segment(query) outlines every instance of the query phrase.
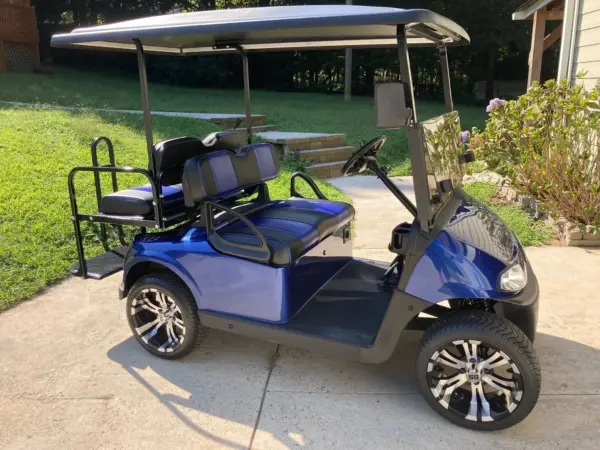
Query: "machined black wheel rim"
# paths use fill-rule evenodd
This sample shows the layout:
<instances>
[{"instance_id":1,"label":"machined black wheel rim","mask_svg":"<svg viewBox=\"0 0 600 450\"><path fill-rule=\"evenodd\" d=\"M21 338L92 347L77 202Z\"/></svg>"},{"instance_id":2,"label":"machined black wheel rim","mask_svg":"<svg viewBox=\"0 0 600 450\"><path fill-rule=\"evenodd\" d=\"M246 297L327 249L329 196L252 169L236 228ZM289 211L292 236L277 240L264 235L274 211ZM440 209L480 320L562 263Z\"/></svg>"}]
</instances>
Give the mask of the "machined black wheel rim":
<instances>
[{"instance_id":1,"label":"machined black wheel rim","mask_svg":"<svg viewBox=\"0 0 600 450\"><path fill-rule=\"evenodd\" d=\"M186 330L181 311L175 300L168 295L156 289L144 289L133 299L130 312L133 321L135 332L146 345L159 352L169 353L178 349L184 343Z\"/></svg>"},{"instance_id":2,"label":"machined black wheel rim","mask_svg":"<svg viewBox=\"0 0 600 450\"><path fill-rule=\"evenodd\" d=\"M442 407L466 420L476 422L488 422L500 420L512 414L521 402L523 395L523 380L521 372L508 355L491 345L477 340L458 340L444 346L433 353L427 365L427 383L433 395Z\"/></svg>"}]
</instances>

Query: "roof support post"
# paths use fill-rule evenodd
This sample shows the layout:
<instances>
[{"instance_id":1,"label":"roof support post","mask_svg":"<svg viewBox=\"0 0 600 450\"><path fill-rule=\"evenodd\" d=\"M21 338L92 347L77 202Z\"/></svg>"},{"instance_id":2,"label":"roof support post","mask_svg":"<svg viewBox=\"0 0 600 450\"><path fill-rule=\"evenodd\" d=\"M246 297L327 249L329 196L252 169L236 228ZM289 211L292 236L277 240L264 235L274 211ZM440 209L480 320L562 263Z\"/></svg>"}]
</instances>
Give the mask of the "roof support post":
<instances>
[{"instance_id":1,"label":"roof support post","mask_svg":"<svg viewBox=\"0 0 600 450\"><path fill-rule=\"evenodd\" d=\"M410 63L404 25L397 25L397 44L399 59L401 80L404 87L406 106L412 110L412 118L407 128L409 152L411 163L417 210L417 220L422 230L427 233L429 232L429 190L427 178L427 171L424 151L419 127L417 125L417 117Z\"/></svg>"},{"instance_id":2,"label":"roof support post","mask_svg":"<svg viewBox=\"0 0 600 450\"><path fill-rule=\"evenodd\" d=\"M533 22L531 45L529 57L529 68L527 86L528 90L535 81L539 82L541 77L542 58L544 49L545 26L547 9L544 7L534 13Z\"/></svg>"},{"instance_id":3,"label":"roof support post","mask_svg":"<svg viewBox=\"0 0 600 450\"><path fill-rule=\"evenodd\" d=\"M139 39L133 39L137 52L137 58L139 75L141 94L141 98L145 129L147 150L148 155L149 167L155 180L157 176L154 158L153 157L153 146L154 148L150 109L146 65L143 46Z\"/></svg>"},{"instance_id":4,"label":"roof support post","mask_svg":"<svg viewBox=\"0 0 600 450\"><path fill-rule=\"evenodd\" d=\"M417 115L414 95L410 62L407 43L405 33L405 25L397 25L397 44L399 60L401 80L404 84L405 88L405 97L408 103L406 106L412 109L413 115L413 121L417 124Z\"/></svg>"},{"instance_id":5,"label":"roof support post","mask_svg":"<svg viewBox=\"0 0 600 450\"><path fill-rule=\"evenodd\" d=\"M344 81L344 101L350 101L352 96L352 71L353 65L352 58L353 56L351 47L345 50L345 58ZM346 5L353 5L353 0L346 0Z\"/></svg>"},{"instance_id":6,"label":"roof support post","mask_svg":"<svg viewBox=\"0 0 600 450\"><path fill-rule=\"evenodd\" d=\"M447 48L444 46L440 46L439 51L441 67L441 74L444 93L444 97L446 109L447 112L452 112L454 109L452 95L450 75L448 58L447 53Z\"/></svg>"},{"instance_id":7,"label":"roof support post","mask_svg":"<svg viewBox=\"0 0 600 450\"><path fill-rule=\"evenodd\" d=\"M252 144L252 117L251 110L250 87L249 64L247 54L242 47L238 46L236 48L242 57L243 69L244 98L245 104L245 115L248 144Z\"/></svg>"}]
</instances>

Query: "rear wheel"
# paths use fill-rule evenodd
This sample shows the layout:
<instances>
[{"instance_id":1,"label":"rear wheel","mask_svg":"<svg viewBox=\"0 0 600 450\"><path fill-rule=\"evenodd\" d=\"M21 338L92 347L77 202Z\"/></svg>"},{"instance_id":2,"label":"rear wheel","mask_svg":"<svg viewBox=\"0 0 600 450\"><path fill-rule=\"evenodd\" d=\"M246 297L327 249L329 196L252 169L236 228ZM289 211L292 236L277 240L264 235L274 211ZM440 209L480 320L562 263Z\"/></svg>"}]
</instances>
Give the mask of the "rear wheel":
<instances>
[{"instance_id":1,"label":"rear wheel","mask_svg":"<svg viewBox=\"0 0 600 450\"><path fill-rule=\"evenodd\" d=\"M192 351L196 343L203 339L207 329L201 325L195 300L185 285L176 277L168 273L154 273L142 277L134 284L128 296L126 309L129 325L137 341L149 352L164 359L179 359Z\"/></svg>"},{"instance_id":2,"label":"rear wheel","mask_svg":"<svg viewBox=\"0 0 600 450\"><path fill-rule=\"evenodd\" d=\"M455 424L476 430L497 430L507 428L520 422L529 414L537 402L541 386L541 369L531 343L521 330L507 320L492 313L481 311L463 311L441 318L422 337L416 367L421 391L426 400L435 411Z\"/></svg>"}]
</instances>

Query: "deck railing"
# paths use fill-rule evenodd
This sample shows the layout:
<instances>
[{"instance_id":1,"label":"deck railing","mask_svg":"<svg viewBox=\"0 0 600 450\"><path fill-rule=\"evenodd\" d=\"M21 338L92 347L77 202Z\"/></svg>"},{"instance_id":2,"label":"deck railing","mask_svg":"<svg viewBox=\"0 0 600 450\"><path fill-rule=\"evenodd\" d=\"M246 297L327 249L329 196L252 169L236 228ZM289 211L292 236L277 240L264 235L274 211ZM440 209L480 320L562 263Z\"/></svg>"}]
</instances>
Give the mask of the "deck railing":
<instances>
[{"instance_id":1,"label":"deck railing","mask_svg":"<svg viewBox=\"0 0 600 450\"><path fill-rule=\"evenodd\" d=\"M29 6L29 0L0 0L0 41L19 43L23 43L38 44L39 38L37 24L35 14L35 10Z\"/></svg>"}]
</instances>

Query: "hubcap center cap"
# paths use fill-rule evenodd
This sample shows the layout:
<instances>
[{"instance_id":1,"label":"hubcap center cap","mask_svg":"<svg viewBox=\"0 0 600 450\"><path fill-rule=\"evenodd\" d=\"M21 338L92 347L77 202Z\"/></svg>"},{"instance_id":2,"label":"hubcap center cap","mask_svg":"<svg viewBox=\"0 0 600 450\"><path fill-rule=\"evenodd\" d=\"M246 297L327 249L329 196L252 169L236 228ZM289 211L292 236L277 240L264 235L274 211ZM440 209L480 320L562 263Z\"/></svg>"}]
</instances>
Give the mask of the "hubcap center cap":
<instances>
[{"instance_id":1,"label":"hubcap center cap","mask_svg":"<svg viewBox=\"0 0 600 450\"><path fill-rule=\"evenodd\" d=\"M173 319L175 312L172 310L164 310L159 312L159 319L161 323L167 322Z\"/></svg>"},{"instance_id":2,"label":"hubcap center cap","mask_svg":"<svg viewBox=\"0 0 600 450\"><path fill-rule=\"evenodd\" d=\"M473 384L477 384L481 381L482 371L478 366L476 363L469 363L471 364L467 364L466 372L468 381Z\"/></svg>"}]
</instances>

